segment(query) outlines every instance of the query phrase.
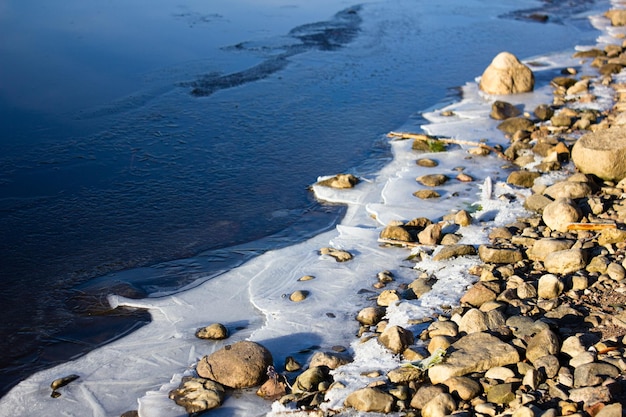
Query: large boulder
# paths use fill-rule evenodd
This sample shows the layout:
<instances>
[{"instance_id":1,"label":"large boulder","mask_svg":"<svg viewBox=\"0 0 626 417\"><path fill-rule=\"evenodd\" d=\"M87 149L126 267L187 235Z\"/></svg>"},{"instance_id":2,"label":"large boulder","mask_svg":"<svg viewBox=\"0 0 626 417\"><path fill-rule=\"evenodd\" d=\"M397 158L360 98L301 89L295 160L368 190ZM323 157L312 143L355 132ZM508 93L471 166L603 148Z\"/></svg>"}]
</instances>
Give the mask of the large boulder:
<instances>
[{"instance_id":1,"label":"large boulder","mask_svg":"<svg viewBox=\"0 0 626 417\"><path fill-rule=\"evenodd\" d=\"M215 381L225 386L233 388L246 388L260 385L267 377L267 371L268 367L273 365L273 361L271 353L266 348L259 344L251 341L241 341L230 345L228 345L221 349L209 355L202 358L199 362L196 369L199 376L205 378Z\"/></svg>"},{"instance_id":2,"label":"large boulder","mask_svg":"<svg viewBox=\"0 0 626 417\"><path fill-rule=\"evenodd\" d=\"M582 172L586 174L592 174L604 180L618 181L626 177L626 127L616 127L608 129L601 130L583 135L575 144L572 150L572 159L576 167Z\"/></svg>"},{"instance_id":3,"label":"large boulder","mask_svg":"<svg viewBox=\"0 0 626 417\"><path fill-rule=\"evenodd\" d=\"M530 68L520 62L516 56L508 52L500 52L493 60L483 73L480 82L480 89L489 94L497 94L495 95L522 93L533 91L534 85L534 75Z\"/></svg>"}]
</instances>

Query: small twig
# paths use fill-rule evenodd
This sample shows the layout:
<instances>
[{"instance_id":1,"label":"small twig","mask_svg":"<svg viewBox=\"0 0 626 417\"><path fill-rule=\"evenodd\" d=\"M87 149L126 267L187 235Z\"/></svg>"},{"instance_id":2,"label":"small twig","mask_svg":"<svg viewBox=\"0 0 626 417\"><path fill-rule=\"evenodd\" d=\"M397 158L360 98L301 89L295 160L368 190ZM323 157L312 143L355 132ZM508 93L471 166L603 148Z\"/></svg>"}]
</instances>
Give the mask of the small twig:
<instances>
[{"instance_id":1,"label":"small twig","mask_svg":"<svg viewBox=\"0 0 626 417\"><path fill-rule=\"evenodd\" d=\"M438 138L430 136L423 134L418 134L406 132L394 132L392 131L387 134L388 137L394 137L404 139L410 139L426 141L432 140L435 141L439 141L443 143L474 146L489 150L505 160L510 161L511 159L503 153L497 149L493 147L480 142L460 140L448 138Z\"/></svg>"},{"instance_id":2,"label":"small twig","mask_svg":"<svg viewBox=\"0 0 626 417\"><path fill-rule=\"evenodd\" d=\"M616 229L618 226L614 223L570 223L567 227L568 230L595 230Z\"/></svg>"}]
</instances>

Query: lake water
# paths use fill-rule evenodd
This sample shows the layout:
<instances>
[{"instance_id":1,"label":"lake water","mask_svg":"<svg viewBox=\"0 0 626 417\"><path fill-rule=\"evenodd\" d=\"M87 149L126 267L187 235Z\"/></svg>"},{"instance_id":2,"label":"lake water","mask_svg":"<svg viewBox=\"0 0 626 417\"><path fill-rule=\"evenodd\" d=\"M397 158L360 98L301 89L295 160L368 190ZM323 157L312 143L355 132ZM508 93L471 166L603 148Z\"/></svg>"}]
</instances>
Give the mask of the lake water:
<instances>
[{"instance_id":1,"label":"lake water","mask_svg":"<svg viewBox=\"0 0 626 417\"><path fill-rule=\"evenodd\" d=\"M171 291L216 276L269 249L294 244L332 227L346 210L341 206L319 204L308 189L318 176L346 171L362 174L373 173L391 158L384 134L411 119L419 120L418 111L458 96L456 88L481 73L495 55L505 49L523 58L593 42L597 34L587 21L588 12L603 3L583 1L562 8L539 10L540 2L520 1L513 6L490 0L435 2L410 0L349 2L345 1L192 1L64 1L61 5L38 0L0 0L0 296L5 318L0 325L0 394L35 371L87 352L150 321L147 312L110 308L105 296L114 292L133 298ZM550 16L545 24L528 17L537 11Z\"/></svg>"}]
</instances>

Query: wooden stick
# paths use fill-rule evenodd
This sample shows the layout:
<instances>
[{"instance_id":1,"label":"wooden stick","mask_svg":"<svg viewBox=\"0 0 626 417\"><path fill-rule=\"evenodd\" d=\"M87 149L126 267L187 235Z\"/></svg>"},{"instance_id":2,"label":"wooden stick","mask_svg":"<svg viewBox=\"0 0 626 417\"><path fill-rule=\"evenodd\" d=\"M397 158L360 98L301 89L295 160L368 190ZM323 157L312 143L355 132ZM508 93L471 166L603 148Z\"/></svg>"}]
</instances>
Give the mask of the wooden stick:
<instances>
[{"instance_id":1,"label":"wooden stick","mask_svg":"<svg viewBox=\"0 0 626 417\"><path fill-rule=\"evenodd\" d=\"M422 134L418 134L406 132L394 132L392 131L387 134L388 137L394 137L404 139L410 139L426 141L430 140L439 141L443 143L448 143L453 144L474 146L486 149L497 154L500 157L508 161L512 160L503 153L495 148L480 142L460 140L448 138L439 138Z\"/></svg>"},{"instance_id":2,"label":"wooden stick","mask_svg":"<svg viewBox=\"0 0 626 417\"><path fill-rule=\"evenodd\" d=\"M570 223L567 227L568 230L595 230L616 229L618 226L614 223Z\"/></svg>"}]
</instances>

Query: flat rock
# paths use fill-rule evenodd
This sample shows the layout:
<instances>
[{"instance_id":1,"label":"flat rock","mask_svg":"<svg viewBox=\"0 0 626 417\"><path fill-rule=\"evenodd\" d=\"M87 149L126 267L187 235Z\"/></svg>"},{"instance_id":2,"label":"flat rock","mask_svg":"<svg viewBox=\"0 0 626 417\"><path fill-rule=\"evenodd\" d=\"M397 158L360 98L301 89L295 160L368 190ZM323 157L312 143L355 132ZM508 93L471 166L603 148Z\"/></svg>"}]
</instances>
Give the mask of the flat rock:
<instances>
[{"instance_id":1,"label":"flat rock","mask_svg":"<svg viewBox=\"0 0 626 417\"><path fill-rule=\"evenodd\" d=\"M528 257L534 261L544 261L547 255L551 253L569 249L576 243L572 240L565 239L547 238L543 238L536 241L535 242L532 247L527 253Z\"/></svg>"},{"instance_id":2,"label":"flat rock","mask_svg":"<svg viewBox=\"0 0 626 417\"><path fill-rule=\"evenodd\" d=\"M533 91L534 85L534 76L529 67L521 63L516 56L508 52L500 52L492 61L482 74L480 81L479 88L488 94L493 94L497 95L521 93Z\"/></svg>"},{"instance_id":3,"label":"flat rock","mask_svg":"<svg viewBox=\"0 0 626 417\"><path fill-rule=\"evenodd\" d=\"M428 374L433 384L441 383L454 376L463 376L473 372L482 372L496 366L503 366L513 364L519 362L520 357L516 349L512 346L503 342L497 338L486 333L472 333L460 339L452 345L453 350L446 358L445 362L429 368Z\"/></svg>"},{"instance_id":4,"label":"flat rock","mask_svg":"<svg viewBox=\"0 0 626 417\"><path fill-rule=\"evenodd\" d=\"M478 253L481 260L486 263L507 264L512 264L521 261L523 258L522 253L516 249L497 247L489 245L480 245L478 249Z\"/></svg>"},{"instance_id":5,"label":"flat rock","mask_svg":"<svg viewBox=\"0 0 626 417\"><path fill-rule=\"evenodd\" d=\"M515 395L512 383L503 383L491 387L487 392L487 401L491 403L498 404L507 404L515 399Z\"/></svg>"},{"instance_id":6,"label":"flat rock","mask_svg":"<svg viewBox=\"0 0 626 417\"><path fill-rule=\"evenodd\" d=\"M592 174L604 180L618 181L626 177L626 128L622 127L615 127L608 129L600 130L583 135L575 144L572 150L572 160L578 169L585 174Z\"/></svg>"},{"instance_id":7,"label":"flat rock","mask_svg":"<svg viewBox=\"0 0 626 417\"><path fill-rule=\"evenodd\" d=\"M426 186L433 187L439 186L445 184L449 179L446 175L442 174L427 174L429 175L424 175L417 178L416 177L416 181Z\"/></svg>"}]
</instances>

